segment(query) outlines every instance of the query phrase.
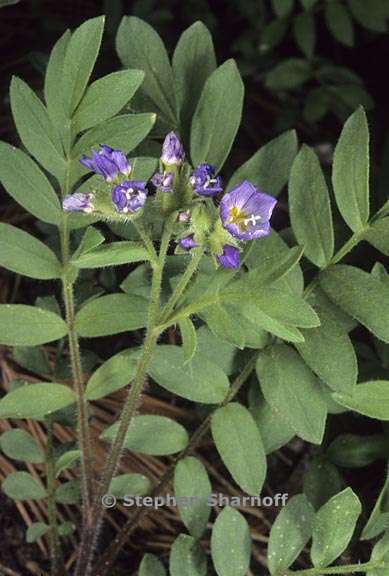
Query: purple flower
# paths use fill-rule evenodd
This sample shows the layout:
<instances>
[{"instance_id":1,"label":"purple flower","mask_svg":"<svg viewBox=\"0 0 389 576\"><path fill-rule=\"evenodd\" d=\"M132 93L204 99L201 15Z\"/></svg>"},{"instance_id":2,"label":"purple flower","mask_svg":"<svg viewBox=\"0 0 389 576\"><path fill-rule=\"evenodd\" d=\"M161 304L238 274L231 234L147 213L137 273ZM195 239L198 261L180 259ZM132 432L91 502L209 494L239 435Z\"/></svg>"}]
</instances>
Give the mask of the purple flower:
<instances>
[{"instance_id":1,"label":"purple flower","mask_svg":"<svg viewBox=\"0 0 389 576\"><path fill-rule=\"evenodd\" d=\"M110 182L117 178L119 174L129 175L131 169L126 157L122 151L114 149L106 145L102 145L98 153L95 149L92 149L92 158L83 155L80 161L87 168L104 177L107 182Z\"/></svg>"},{"instance_id":2,"label":"purple flower","mask_svg":"<svg viewBox=\"0 0 389 576\"><path fill-rule=\"evenodd\" d=\"M179 246L183 249L188 251L199 246L199 245L194 239L193 234L182 238L179 242Z\"/></svg>"},{"instance_id":3,"label":"purple flower","mask_svg":"<svg viewBox=\"0 0 389 576\"><path fill-rule=\"evenodd\" d=\"M165 138L162 149L162 153L161 158L162 162L166 165L181 165L184 160L185 156L183 146L177 136L174 132L170 132Z\"/></svg>"},{"instance_id":4,"label":"purple flower","mask_svg":"<svg viewBox=\"0 0 389 576\"><path fill-rule=\"evenodd\" d=\"M240 264L240 253L238 249L230 245L226 244L223 247L223 253L220 255L216 255L217 260L220 265L225 268L231 268L235 269L239 268Z\"/></svg>"},{"instance_id":5,"label":"purple flower","mask_svg":"<svg viewBox=\"0 0 389 576\"><path fill-rule=\"evenodd\" d=\"M121 213L134 213L141 209L145 203L147 196L146 182L134 180L132 181L126 181L114 187L112 191L112 200L117 211Z\"/></svg>"},{"instance_id":6,"label":"purple flower","mask_svg":"<svg viewBox=\"0 0 389 576\"><path fill-rule=\"evenodd\" d=\"M272 196L259 192L249 181L244 181L228 193L223 196L220 205L220 215L223 227L231 233L231 235L240 240L253 240L270 234L270 218L277 201Z\"/></svg>"},{"instance_id":7,"label":"purple flower","mask_svg":"<svg viewBox=\"0 0 389 576\"><path fill-rule=\"evenodd\" d=\"M199 165L193 172L190 178L190 183L197 194L205 196L213 196L217 194L222 191L221 179L219 176L215 176L215 169L212 165L204 163Z\"/></svg>"},{"instance_id":8,"label":"purple flower","mask_svg":"<svg viewBox=\"0 0 389 576\"><path fill-rule=\"evenodd\" d=\"M155 173L151 180L152 184L162 192L172 192L172 187L174 176L174 174L170 172L165 172L161 173Z\"/></svg>"},{"instance_id":9,"label":"purple flower","mask_svg":"<svg viewBox=\"0 0 389 576\"><path fill-rule=\"evenodd\" d=\"M87 213L91 213L94 209L93 203L92 202L93 198L93 194L89 193L73 193L75 194L65 196L63 200L62 205L64 210L69 212L80 211Z\"/></svg>"}]
</instances>

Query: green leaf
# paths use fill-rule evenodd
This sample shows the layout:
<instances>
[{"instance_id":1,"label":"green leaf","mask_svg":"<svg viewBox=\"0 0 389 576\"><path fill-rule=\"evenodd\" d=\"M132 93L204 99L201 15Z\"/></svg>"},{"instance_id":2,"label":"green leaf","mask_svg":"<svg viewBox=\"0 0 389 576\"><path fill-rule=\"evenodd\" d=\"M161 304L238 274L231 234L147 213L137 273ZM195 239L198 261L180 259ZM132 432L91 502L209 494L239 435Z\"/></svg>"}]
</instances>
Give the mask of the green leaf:
<instances>
[{"instance_id":1,"label":"green leaf","mask_svg":"<svg viewBox=\"0 0 389 576\"><path fill-rule=\"evenodd\" d=\"M69 450L60 456L55 463L55 467L56 477L60 476L63 471L73 467L80 459L81 455L81 451L77 449Z\"/></svg>"},{"instance_id":2,"label":"green leaf","mask_svg":"<svg viewBox=\"0 0 389 576\"><path fill-rule=\"evenodd\" d=\"M127 241L120 241L97 247L81 255L77 258L72 260L72 264L79 268L101 268L107 266L113 266L137 262L144 261L149 259L149 253L142 243Z\"/></svg>"},{"instance_id":3,"label":"green leaf","mask_svg":"<svg viewBox=\"0 0 389 576\"><path fill-rule=\"evenodd\" d=\"M317 379L311 371L294 350L284 344L271 346L260 354L257 364L257 373L265 399L281 417L288 423L298 436L309 442L320 444L324 433L327 409L321 394Z\"/></svg>"},{"instance_id":4,"label":"green leaf","mask_svg":"<svg viewBox=\"0 0 389 576\"><path fill-rule=\"evenodd\" d=\"M249 408L255 422L259 429L265 452L265 454L269 454L287 444L295 435L294 431L265 400L258 386L258 382L254 382L250 389L249 396Z\"/></svg>"},{"instance_id":5,"label":"green leaf","mask_svg":"<svg viewBox=\"0 0 389 576\"><path fill-rule=\"evenodd\" d=\"M213 527L211 539L211 554L215 569L218 576L245 576L249 568L251 549L251 540L249 527L244 517L236 510L230 507L225 507L218 515Z\"/></svg>"},{"instance_id":6,"label":"green leaf","mask_svg":"<svg viewBox=\"0 0 389 576\"><path fill-rule=\"evenodd\" d=\"M291 566L307 544L311 537L315 513L312 506L304 494L299 494L289 499L285 507L281 509L276 519L271 528L268 545L267 556L270 574L275 574L282 573Z\"/></svg>"},{"instance_id":7,"label":"green leaf","mask_svg":"<svg viewBox=\"0 0 389 576\"><path fill-rule=\"evenodd\" d=\"M13 77L11 82L10 91L10 97L12 113L21 141L26 148L36 159L39 163L58 179L59 182L63 182L66 166L61 142L52 124L47 111L44 105L27 84L17 77Z\"/></svg>"},{"instance_id":8,"label":"green leaf","mask_svg":"<svg viewBox=\"0 0 389 576\"><path fill-rule=\"evenodd\" d=\"M211 427L213 437L218 451L224 463L237 484L247 493L254 496L260 494L266 475L266 459L261 436L253 418L248 410L240 404L234 402L216 410L212 416Z\"/></svg>"},{"instance_id":9,"label":"green leaf","mask_svg":"<svg viewBox=\"0 0 389 576\"><path fill-rule=\"evenodd\" d=\"M70 119L65 113L61 87L63 79L63 72L65 56L71 36L70 31L66 30L59 40L55 44L51 52L46 70L44 88L44 94L48 112L52 122L56 126L57 132L61 135L67 150L70 146Z\"/></svg>"},{"instance_id":10,"label":"green leaf","mask_svg":"<svg viewBox=\"0 0 389 576\"><path fill-rule=\"evenodd\" d=\"M271 69L266 75L265 83L267 88L271 90L286 90L288 91L299 87L309 80L311 73L311 68L309 62L303 59L297 58L290 58L281 62Z\"/></svg>"},{"instance_id":11,"label":"green leaf","mask_svg":"<svg viewBox=\"0 0 389 576\"><path fill-rule=\"evenodd\" d=\"M381 0L370 0L367 5L365 0L348 0L349 7L354 18L365 28L374 32L387 32L387 27L386 20L387 14L385 10L386 3Z\"/></svg>"},{"instance_id":12,"label":"green leaf","mask_svg":"<svg viewBox=\"0 0 389 576\"><path fill-rule=\"evenodd\" d=\"M316 510L320 508L324 504L333 496L342 490L344 483L336 467L324 456L317 456L310 463L307 471L304 477L304 492Z\"/></svg>"},{"instance_id":13,"label":"green leaf","mask_svg":"<svg viewBox=\"0 0 389 576\"><path fill-rule=\"evenodd\" d=\"M278 196L288 180L292 164L297 152L297 138L295 130L290 130L272 140L263 146L233 174L226 189L228 191L235 186L244 180L248 180L260 189L274 196Z\"/></svg>"},{"instance_id":14,"label":"green leaf","mask_svg":"<svg viewBox=\"0 0 389 576\"><path fill-rule=\"evenodd\" d=\"M349 47L354 47L354 28L353 23L348 11L341 3L337 1L328 2L325 11L325 17L327 26L333 37L339 42Z\"/></svg>"},{"instance_id":15,"label":"green leaf","mask_svg":"<svg viewBox=\"0 0 389 576\"><path fill-rule=\"evenodd\" d=\"M386 531L388 527L389 517L388 497L389 483L389 473L387 473L385 482L380 492L361 535L361 540L368 540L374 538L384 531Z\"/></svg>"},{"instance_id":16,"label":"green leaf","mask_svg":"<svg viewBox=\"0 0 389 576\"><path fill-rule=\"evenodd\" d=\"M75 479L64 483L58 486L55 492L55 498L56 502L63 504L78 504L81 500L81 489L79 480Z\"/></svg>"},{"instance_id":17,"label":"green leaf","mask_svg":"<svg viewBox=\"0 0 389 576\"><path fill-rule=\"evenodd\" d=\"M236 369L236 359L237 351L235 347L228 342L224 342L216 337L208 328L205 324L197 330L197 348L199 353L215 363L228 375L231 375Z\"/></svg>"},{"instance_id":18,"label":"green leaf","mask_svg":"<svg viewBox=\"0 0 389 576\"><path fill-rule=\"evenodd\" d=\"M178 462L175 469L174 482L174 490L177 501L180 516L185 526L191 535L196 538L200 538L205 530L210 516L211 509L208 503L208 499L212 489L206 469L200 460L193 457L187 457ZM186 499L193 499L193 501Z\"/></svg>"},{"instance_id":19,"label":"green leaf","mask_svg":"<svg viewBox=\"0 0 389 576\"><path fill-rule=\"evenodd\" d=\"M143 81L144 77L144 73L139 70L124 70L109 74L93 82L88 88L80 104L77 109L72 122L74 130L77 133L95 126L119 113L122 109L131 99Z\"/></svg>"},{"instance_id":20,"label":"green leaf","mask_svg":"<svg viewBox=\"0 0 389 576\"><path fill-rule=\"evenodd\" d=\"M11 225L4 223L0 223L0 265L14 272L34 278L43 279L53 279L61 276L61 267L59 262L55 255L45 244L26 232Z\"/></svg>"},{"instance_id":21,"label":"green leaf","mask_svg":"<svg viewBox=\"0 0 389 576\"><path fill-rule=\"evenodd\" d=\"M123 18L117 32L116 47L119 57L125 67L143 70L146 75L140 91L156 106L174 127L177 122L177 115L175 98L173 73L165 47L159 35L147 22L133 16Z\"/></svg>"},{"instance_id":22,"label":"green leaf","mask_svg":"<svg viewBox=\"0 0 389 576\"><path fill-rule=\"evenodd\" d=\"M73 33L68 43L64 60L62 82L58 87L62 92L62 97L67 115L71 116L79 103L84 93L97 58L101 43L104 25L104 16L100 16L86 21L77 28Z\"/></svg>"},{"instance_id":23,"label":"green leaf","mask_svg":"<svg viewBox=\"0 0 389 576\"><path fill-rule=\"evenodd\" d=\"M14 429L12 430L8 430L0 436L0 446L5 455L12 459L26 461L24 462L41 463L45 461L45 455L43 450L31 435L23 429Z\"/></svg>"},{"instance_id":24,"label":"green leaf","mask_svg":"<svg viewBox=\"0 0 389 576\"><path fill-rule=\"evenodd\" d=\"M292 10L294 5L294 0L272 0L272 6L275 13L278 17L283 17L289 15L289 14Z\"/></svg>"},{"instance_id":25,"label":"green leaf","mask_svg":"<svg viewBox=\"0 0 389 576\"><path fill-rule=\"evenodd\" d=\"M334 400L340 404L354 411L369 417L385 421L389 420L389 381L385 380L377 380L357 385L352 396L350 395L335 393L333 395Z\"/></svg>"},{"instance_id":26,"label":"green leaf","mask_svg":"<svg viewBox=\"0 0 389 576\"><path fill-rule=\"evenodd\" d=\"M180 123L186 133L189 129L191 120L195 110L204 85L207 79L216 67L216 58L211 35L208 29L201 21L198 21L184 31L179 40L175 49L172 63L175 82L176 96L179 111Z\"/></svg>"},{"instance_id":27,"label":"green leaf","mask_svg":"<svg viewBox=\"0 0 389 576\"><path fill-rule=\"evenodd\" d=\"M380 562L380 564L376 566L377 567L366 572L366 576L384 576L387 572L387 568L389 560L389 532L386 532L382 538L375 544L372 552L370 562L371 560L372 564Z\"/></svg>"},{"instance_id":28,"label":"green leaf","mask_svg":"<svg viewBox=\"0 0 389 576\"><path fill-rule=\"evenodd\" d=\"M314 7L318 0L300 0L300 1L302 5L305 10L309 10Z\"/></svg>"},{"instance_id":29,"label":"green leaf","mask_svg":"<svg viewBox=\"0 0 389 576\"><path fill-rule=\"evenodd\" d=\"M172 393L195 402L210 404L216 404L223 401L229 389L229 382L225 373L213 362L199 353L195 354L191 362L187 364L182 348L176 346L166 345L158 345L154 352L148 371L152 378L161 386Z\"/></svg>"},{"instance_id":30,"label":"green leaf","mask_svg":"<svg viewBox=\"0 0 389 576\"><path fill-rule=\"evenodd\" d=\"M164 567L158 559L154 555L150 554L145 554L140 565L139 570L139 576L166 576L166 571Z\"/></svg>"},{"instance_id":31,"label":"green leaf","mask_svg":"<svg viewBox=\"0 0 389 576\"><path fill-rule=\"evenodd\" d=\"M72 257L73 263L78 260L78 258L88 253L102 244L105 240L103 234L98 230L92 226L88 226L85 231L80 243L77 248Z\"/></svg>"},{"instance_id":32,"label":"green leaf","mask_svg":"<svg viewBox=\"0 0 389 576\"><path fill-rule=\"evenodd\" d=\"M121 150L126 153L130 152L143 141L154 125L156 118L155 114L146 113L142 114L125 114L117 116L102 123L84 133L72 149L72 172L71 181L74 182L89 171L79 163L79 159L82 154L89 154L92 147L102 143Z\"/></svg>"},{"instance_id":33,"label":"green leaf","mask_svg":"<svg viewBox=\"0 0 389 576\"><path fill-rule=\"evenodd\" d=\"M62 212L59 201L49 181L33 160L28 155L14 147L4 142L0 142L0 180L7 192L24 208L37 218L51 224L59 225L62 218Z\"/></svg>"},{"instance_id":34,"label":"green leaf","mask_svg":"<svg viewBox=\"0 0 389 576\"><path fill-rule=\"evenodd\" d=\"M64 537L68 536L74 532L75 530L75 526L71 521L67 521L58 525L58 534L60 537Z\"/></svg>"},{"instance_id":35,"label":"green leaf","mask_svg":"<svg viewBox=\"0 0 389 576\"><path fill-rule=\"evenodd\" d=\"M0 324L2 327L2 332L0 335L0 343L11 346L33 346L60 339L67 334L67 326L63 319L51 312L36 307L19 304L2 304L0 307Z\"/></svg>"},{"instance_id":36,"label":"green leaf","mask_svg":"<svg viewBox=\"0 0 389 576\"><path fill-rule=\"evenodd\" d=\"M0 401L0 418L35 419L39 420L54 412L72 404L76 401L76 397L73 391L67 386L61 384L41 382L22 386L13 390L4 396Z\"/></svg>"},{"instance_id":37,"label":"green leaf","mask_svg":"<svg viewBox=\"0 0 389 576\"><path fill-rule=\"evenodd\" d=\"M293 23L293 31L296 42L304 54L308 59L312 58L314 53L316 41L316 31L314 18L310 12L303 12L294 18Z\"/></svg>"},{"instance_id":38,"label":"green leaf","mask_svg":"<svg viewBox=\"0 0 389 576\"><path fill-rule=\"evenodd\" d=\"M86 397L90 400L96 400L106 396L130 384L135 375L137 365L140 352L136 349L130 349L121 352L110 358L101 365L92 375L88 382L85 393Z\"/></svg>"},{"instance_id":39,"label":"green leaf","mask_svg":"<svg viewBox=\"0 0 389 576\"><path fill-rule=\"evenodd\" d=\"M221 169L230 151L240 124L243 104L244 88L238 69L234 60L229 60L216 69L206 81L192 121L190 141L190 147L192 162L196 165L206 162L215 166L217 171Z\"/></svg>"},{"instance_id":40,"label":"green leaf","mask_svg":"<svg viewBox=\"0 0 389 576\"><path fill-rule=\"evenodd\" d=\"M127 431L124 443L124 448L137 452L154 455L165 455L177 453L185 447L188 441L188 435L184 427L173 420L163 416L149 415L142 415L134 418ZM115 423L105 430L101 436L105 440L111 442L115 439L119 423Z\"/></svg>"},{"instance_id":41,"label":"green leaf","mask_svg":"<svg viewBox=\"0 0 389 576\"><path fill-rule=\"evenodd\" d=\"M389 217L385 217L375 221L369 228L365 234L364 239L366 240L382 253L387 256L389 256Z\"/></svg>"},{"instance_id":42,"label":"green leaf","mask_svg":"<svg viewBox=\"0 0 389 576\"><path fill-rule=\"evenodd\" d=\"M294 161L291 172L289 186L289 208L292 227L297 240L304 248L304 255L321 269L327 266L333 256L334 246L334 236L330 201L327 186L317 156L309 147L304 145Z\"/></svg>"},{"instance_id":43,"label":"green leaf","mask_svg":"<svg viewBox=\"0 0 389 576\"><path fill-rule=\"evenodd\" d=\"M388 443L382 434L371 434L364 436L353 434L341 434L335 438L327 450L327 455L331 462L339 466L349 468L358 468L370 465L377 459L385 459L389 454Z\"/></svg>"},{"instance_id":44,"label":"green leaf","mask_svg":"<svg viewBox=\"0 0 389 576\"><path fill-rule=\"evenodd\" d=\"M336 265L321 273L320 278L320 285L331 300L351 316L355 318L376 336L385 342L389 343L389 308L381 304L389 300L389 286L380 280L368 273L352 266L344 265Z\"/></svg>"},{"instance_id":45,"label":"green leaf","mask_svg":"<svg viewBox=\"0 0 389 576\"><path fill-rule=\"evenodd\" d=\"M118 294L111 294L96 298L86 303L76 315L75 326L78 333L81 337L98 337L125 332L142 328L146 325L148 304L147 300L139 296L130 296L126 294L116 293Z\"/></svg>"},{"instance_id":46,"label":"green leaf","mask_svg":"<svg viewBox=\"0 0 389 576\"><path fill-rule=\"evenodd\" d=\"M197 336L195 328L190 318L186 318L181 320L178 324L179 324L180 332L182 340L182 345L185 357L186 362L189 362L193 357L196 351L197 345Z\"/></svg>"},{"instance_id":47,"label":"green leaf","mask_svg":"<svg viewBox=\"0 0 389 576\"><path fill-rule=\"evenodd\" d=\"M26 542L29 543L33 543L35 542L50 530L49 526L43 522L33 522L28 528L26 532Z\"/></svg>"},{"instance_id":48,"label":"green leaf","mask_svg":"<svg viewBox=\"0 0 389 576\"><path fill-rule=\"evenodd\" d=\"M30 474L22 471L9 474L2 483L2 490L6 495L14 500L40 500L47 497L46 492L41 483Z\"/></svg>"},{"instance_id":49,"label":"green leaf","mask_svg":"<svg viewBox=\"0 0 389 576\"><path fill-rule=\"evenodd\" d=\"M305 340L301 343L296 343L295 345L300 354L308 365L319 377L324 382L336 392L352 393L357 380L358 370L356 355L351 341L346 331L338 322L335 317L325 308L317 307L316 310L319 314L321 324L319 327L302 331Z\"/></svg>"},{"instance_id":50,"label":"green leaf","mask_svg":"<svg viewBox=\"0 0 389 576\"><path fill-rule=\"evenodd\" d=\"M180 534L173 543L170 554L169 565L170 576L207 576L207 558L200 544L191 536L184 534Z\"/></svg>"},{"instance_id":51,"label":"green leaf","mask_svg":"<svg viewBox=\"0 0 389 576\"><path fill-rule=\"evenodd\" d=\"M366 115L362 107L360 108L349 117L345 124L335 149L332 176L332 180L336 201L340 212L348 226L355 232L361 231L365 226L369 218L369 133Z\"/></svg>"},{"instance_id":52,"label":"green leaf","mask_svg":"<svg viewBox=\"0 0 389 576\"><path fill-rule=\"evenodd\" d=\"M346 489L334 496L325 504L320 508L315 517L313 529L311 553L312 562L315 567L326 567L339 557L346 548L350 541L354 531L357 520L361 512L361 505L359 499L350 488Z\"/></svg>"},{"instance_id":53,"label":"green leaf","mask_svg":"<svg viewBox=\"0 0 389 576\"><path fill-rule=\"evenodd\" d=\"M146 476L136 473L129 473L117 476L112 479L108 492L118 498L123 498L128 495L145 495L151 490L151 482Z\"/></svg>"}]
</instances>

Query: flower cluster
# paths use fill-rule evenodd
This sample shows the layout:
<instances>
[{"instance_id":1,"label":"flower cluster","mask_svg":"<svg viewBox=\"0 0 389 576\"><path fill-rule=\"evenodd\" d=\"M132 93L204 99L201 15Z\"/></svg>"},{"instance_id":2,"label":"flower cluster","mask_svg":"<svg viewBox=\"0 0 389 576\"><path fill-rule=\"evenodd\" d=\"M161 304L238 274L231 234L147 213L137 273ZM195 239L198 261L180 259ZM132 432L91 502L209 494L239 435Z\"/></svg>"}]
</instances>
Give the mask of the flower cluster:
<instances>
[{"instance_id":1,"label":"flower cluster","mask_svg":"<svg viewBox=\"0 0 389 576\"><path fill-rule=\"evenodd\" d=\"M202 163L189 172L185 160L185 152L182 144L174 132L170 132L164 140L160 162L160 169L151 179L151 183L164 198L174 197L177 183L183 189L189 191L189 197L177 207L180 211L177 220L181 232L178 233L178 245L181 250L188 251L203 246L213 254L217 263L224 268L240 268L240 243L264 237L270 233L270 219L277 200L269 195L259 191L253 184L245 180L223 195L222 181L212 164ZM92 157L83 156L80 161L86 167L104 178L106 182L112 185L111 192L112 205L117 212L123 214L135 214L145 206L148 192L144 181L131 179L131 167L124 153L102 144L99 151L92 149ZM91 214L95 209L95 198L93 193L84 194L79 192L64 198L63 207L65 211L80 211ZM219 205L215 204L213 198L221 196Z\"/></svg>"}]
</instances>

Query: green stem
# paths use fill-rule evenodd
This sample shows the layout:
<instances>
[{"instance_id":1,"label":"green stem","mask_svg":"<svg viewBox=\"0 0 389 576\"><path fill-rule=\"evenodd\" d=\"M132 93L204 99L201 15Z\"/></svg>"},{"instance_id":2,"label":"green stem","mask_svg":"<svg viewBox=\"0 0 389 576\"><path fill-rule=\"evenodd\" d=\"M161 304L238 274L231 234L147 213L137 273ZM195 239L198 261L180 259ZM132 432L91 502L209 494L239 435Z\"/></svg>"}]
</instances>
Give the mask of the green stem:
<instances>
[{"instance_id":1,"label":"green stem","mask_svg":"<svg viewBox=\"0 0 389 576\"><path fill-rule=\"evenodd\" d=\"M69 234L68 222L66 213L63 217L63 224L61 232L61 241L63 272L62 276L63 298L65 309L65 318L68 330L68 337L69 351L72 373L73 383L77 398L78 422L78 436L81 453L81 480L83 507L83 522L84 528L91 527L91 513L92 496L93 492L92 487L93 473L89 427L88 418L88 407L84 392L83 376L81 358L78 337L75 328L75 307L73 293L73 282L70 273Z\"/></svg>"},{"instance_id":2,"label":"green stem","mask_svg":"<svg viewBox=\"0 0 389 576\"><path fill-rule=\"evenodd\" d=\"M75 572L75 576L88 576L91 572L91 563L94 551L101 529L105 510L102 503L103 496L108 493L111 482L119 463L127 431L134 417L144 385L147 369L160 333L154 329L157 323L160 304L160 296L163 271L172 231L173 224L176 218L176 214L172 214L167 220L162 237L158 259L153 265L153 272L147 330L141 358L138 363L135 376L131 386L119 420L118 430L112 444L93 505L92 516L94 529L92 538L90 542L82 543L78 562Z\"/></svg>"},{"instance_id":3,"label":"green stem","mask_svg":"<svg viewBox=\"0 0 389 576\"><path fill-rule=\"evenodd\" d=\"M337 263L355 247L363 238L369 228L367 225L366 227L357 232L354 233L351 237L339 250L332 258L327 266L333 265Z\"/></svg>"},{"instance_id":4,"label":"green stem","mask_svg":"<svg viewBox=\"0 0 389 576\"><path fill-rule=\"evenodd\" d=\"M60 576L63 572L63 567L58 533L56 504L55 499L55 462L53 450L53 423L49 418L47 421L47 439L46 462L47 499L48 511L48 520L50 528L48 533L50 553L51 563L51 576Z\"/></svg>"},{"instance_id":5,"label":"green stem","mask_svg":"<svg viewBox=\"0 0 389 576\"><path fill-rule=\"evenodd\" d=\"M323 568L318 567L295 571L288 570L282 572L282 576L318 576L328 574L328 575L343 574L366 572L377 568L381 568L385 567L385 562L381 560L382 561L369 561L371 562L338 566L334 566Z\"/></svg>"},{"instance_id":6,"label":"green stem","mask_svg":"<svg viewBox=\"0 0 389 576\"><path fill-rule=\"evenodd\" d=\"M135 220L134 219L133 224L139 236L143 242L147 250L149 251L152 264L156 264L158 260L158 256L154 247L152 240L146 231L142 222Z\"/></svg>"},{"instance_id":7,"label":"green stem","mask_svg":"<svg viewBox=\"0 0 389 576\"><path fill-rule=\"evenodd\" d=\"M121 549L134 531L139 523L152 509L144 507L139 507L136 511L125 523L120 532L105 551L101 559L95 567L93 571L94 576L108 576L111 572L112 567L115 560ZM210 413L204 420L192 435L186 447L176 458L166 471L158 483L151 492L150 495L153 499L162 492L172 479L176 465L180 461L190 454L209 430L213 412ZM235 380L223 401L215 410L228 404L237 394L250 375L254 368L257 360L258 353L256 352L247 363L241 373Z\"/></svg>"},{"instance_id":8,"label":"green stem","mask_svg":"<svg viewBox=\"0 0 389 576\"><path fill-rule=\"evenodd\" d=\"M196 248L192 252L191 260L184 273L181 277L177 285L164 308L163 308L161 316L161 324L165 323L174 309L175 306L183 294L193 275L196 271L200 261L204 253L204 248Z\"/></svg>"}]
</instances>

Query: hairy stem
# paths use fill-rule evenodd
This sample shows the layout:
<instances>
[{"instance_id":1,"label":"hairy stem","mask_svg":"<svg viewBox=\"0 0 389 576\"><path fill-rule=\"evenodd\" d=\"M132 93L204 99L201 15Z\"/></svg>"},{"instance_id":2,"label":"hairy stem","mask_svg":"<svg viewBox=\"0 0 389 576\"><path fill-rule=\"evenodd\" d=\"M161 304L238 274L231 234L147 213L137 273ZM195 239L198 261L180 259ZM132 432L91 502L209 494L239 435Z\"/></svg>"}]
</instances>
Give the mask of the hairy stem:
<instances>
[{"instance_id":1,"label":"hairy stem","mask_svg":"<svg viewBox=\"0 0 389 576\"><path fill-rule=\"evenodd\" d=\"M162 237L157 261L152 261L153 274L147 328L142 354L138 363L135 376L130 389L120 417L118 429L110 450L97 493L94 500L92 515L94 529L92 539L87 543L82 542L78 563L76 567L75 576L88 576L91 572L91 563L93 559L94 550L100 534L105 510L102 503L103 496L108 493L111 482L119 463L127 431L134 417L143 388L146 375L146 371L159 336L159 332L155 330L158 319L163 270L172 232L172 227L176 217L175 212L167 220Z\"/></svg>"},{"instance_id":2,"label":"hairy stem","mask_svg":"<svg viewBox=\"0 0 389 576\"><path fill-rule=\"evenodd\" d=\"M119 533L106 550L93 571L94 576L108 576L111 572L115 560L120 551L139 523L153 508L139 507L131 517L126 522ZM205 419L196 430L191 437L185 449L181 451L174 461L168 468L158 483L151 492L150 495L154 499L168 485L173 476L175 468L178 462L190 454L209 430L213 412L205 418ZM223 402L219 405L217 409L226 405L236 396L242 386L246 381L255 367L258 353L255 353L247 363L239 376L234 381Z\"/></svg>"},{"instance_id":3,"label":"hairy stem","mask_svg":"<svg viewBox=\"0 0 389 576\"><path fill-rule=\"evenodd\" d=\"M61 554L57 523L57 518L55 496L55 463L53 449L53 423L49 418L47 421L47 439L46 462L47 499L49 530L48 534L49 542L51 565L50 576L61 576L63 573L63 564Z\"/></svg>"}]
</instances>

